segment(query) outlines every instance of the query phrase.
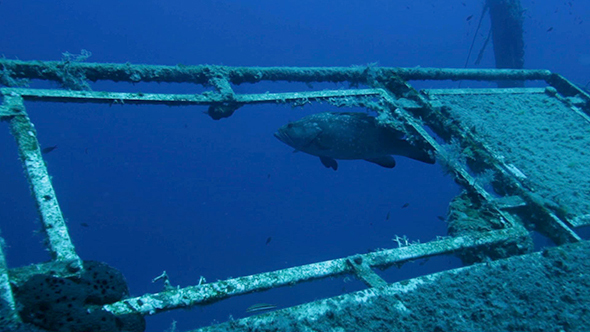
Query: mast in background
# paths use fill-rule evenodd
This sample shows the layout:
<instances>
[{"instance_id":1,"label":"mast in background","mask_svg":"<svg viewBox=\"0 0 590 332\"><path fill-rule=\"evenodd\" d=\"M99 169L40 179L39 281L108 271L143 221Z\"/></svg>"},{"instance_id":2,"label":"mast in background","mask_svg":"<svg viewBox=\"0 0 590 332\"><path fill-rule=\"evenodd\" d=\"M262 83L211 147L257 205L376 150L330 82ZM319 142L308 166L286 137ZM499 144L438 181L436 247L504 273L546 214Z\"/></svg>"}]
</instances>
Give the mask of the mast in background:
<instances>
[{"instance_id":1,"label":"mast in background","mask_svg":"<svg viewBox=\"0 0 590 332\"><path fill-rule=\"evenodd\" d=\"M520 0L487 0L485 5L489 8L491 23L491 28L495 59L496 64L496 68L521 69L524 67L523 11ZM520 87L524 86L524 81L498 81L498 87Z\"/></svg>"}]
</instances>

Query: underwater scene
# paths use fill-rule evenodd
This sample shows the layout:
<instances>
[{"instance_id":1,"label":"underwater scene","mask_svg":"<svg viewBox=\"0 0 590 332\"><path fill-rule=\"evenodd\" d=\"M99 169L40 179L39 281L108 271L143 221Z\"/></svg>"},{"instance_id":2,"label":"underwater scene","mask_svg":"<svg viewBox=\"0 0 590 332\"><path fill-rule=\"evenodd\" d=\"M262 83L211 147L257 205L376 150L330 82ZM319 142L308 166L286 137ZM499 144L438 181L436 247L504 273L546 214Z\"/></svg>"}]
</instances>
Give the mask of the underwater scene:
<instances>
[{"instance_id":1,"label":"underwater scene","mask_svg":"<svg viewBox=\"0 0 590 332\"><path fill-rule=\"evenodd\" d=\"M228 0L176 1L65 1L1 0L0 5L0 313L0 331L211 332L242 331L587 331L590 323L590 45L590 2L535 0L308 1Z\"/></svg>"}]
</instances>

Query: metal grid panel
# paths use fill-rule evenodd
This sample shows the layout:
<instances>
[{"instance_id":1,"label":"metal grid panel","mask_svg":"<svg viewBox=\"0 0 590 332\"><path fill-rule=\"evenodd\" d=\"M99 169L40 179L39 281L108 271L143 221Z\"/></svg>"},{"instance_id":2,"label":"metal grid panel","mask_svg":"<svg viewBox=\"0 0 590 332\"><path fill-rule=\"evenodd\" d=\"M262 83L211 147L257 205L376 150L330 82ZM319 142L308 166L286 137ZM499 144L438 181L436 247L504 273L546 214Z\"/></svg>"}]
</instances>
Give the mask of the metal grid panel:
<instances>
[{"instance_id":1,"label":"metal grid panel","mask_svg":"<svg viewBox=\"0 0 590 332\"><path fill-rule=\"evenodd\" d=\"M42 159L35 133L24 108L23 100L42 102L98 103L188 105L209 105L209 115L215 119L230 116L243 105L261 103L288 103L296 106L316 101L326 101L338 106L364 106L378 112L380 125L397 127L415 139L415 144L434 151L441 157L448 153L426 130L424 125L434 126L429 123L422 123L415 112L425 111L436 112L436 107L414 90L405 80L414 79L438 79L515 80L538 79L550 80L553 76L547 71L505 70L463 70L428 68L386 68L364 67L339 68L240 68L209 66L153 66L122 64L90 64L74 62L31 62L0 60L5 72L12 78L45 79L87 88L88 81L105 80L133 82L168 82L191 83L214 86L215 90L195 95L125 93L59 90L19 89L10 88L2 89L4 103L0 111L0 116L9 121L46 230L48 246L55 256L50 269L44 269L45 264L40 264L31 269L2 270L3 275L11 278L0 278L4 291L0 311L12 313L11 323L18 324L9 283L20 284L33 275L43 273L64 278L80 272L82 265L72 245ZM528 251L528 232L504 209L522 205L522 200L495 199L473 178L465 164L457 162L448 164L458 182L467 189L469 198L485 205L486 219L491 213L498 222L500 229L456 236L423 244L359 255L282 270L146 295L132 299L127 299L91 310L104 310L120 316L130 313L144 315L211 302L237 295L343 274L355 275L369 287L382 287L387 284L370 269L377 267L382 268L421 258L453 253L484 257L492 250L502 248L499 258L519 254ZM241 95L234 93L231 84L254 83L264 81L347 82L353 85L365 84L373 89L361 89ZM459 137L467 138L460 130L453 133ZM578 239L573 232L569 237L570 241ZM367 103L367 98L375 99L376 103Z\"/></svg>"},{"instance_id":2,"label":"metal grid panel","mask_svg":"<svg viewBox=\"0 0 590 332\"><path fill-rule=\"evenodd\" d=\"M551 88L533 89L429 90L425 92L431 101L447 108L450 117L468 128L496 154L496 158L504 162L515 176L531 194L536 194L541 198L542 204L564 217L576 227L588 224L590 208L590 182L585 175L590 171L590 156L586 148L590 145L590 122L588 117L568 99L560 98L555 90Z\"/></svg>"}]
</instances>

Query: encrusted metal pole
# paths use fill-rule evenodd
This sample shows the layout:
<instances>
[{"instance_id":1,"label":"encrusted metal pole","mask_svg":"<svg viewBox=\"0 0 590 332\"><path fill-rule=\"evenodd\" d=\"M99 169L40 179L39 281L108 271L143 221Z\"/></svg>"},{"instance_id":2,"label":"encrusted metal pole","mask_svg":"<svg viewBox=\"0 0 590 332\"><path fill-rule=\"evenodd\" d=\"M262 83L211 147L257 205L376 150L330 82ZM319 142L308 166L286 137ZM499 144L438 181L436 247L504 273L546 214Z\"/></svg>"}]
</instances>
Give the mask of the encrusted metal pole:
<instances>
[{"instance_id":1,"label":"encrusted metal pole","mask_svg":"<svg viewBox=\"0 0 590 332\"><path fill-rule=\"evenodd\" d=\"M179 65L174 66L76 62L68 64L68 73L75 72L78 78L90 81L107 81L136 83L141 82L161 82L190 83L204 85L212 85L222 94L228 92L226 81L232 84L255 83L263 81L332 82L348 82L354 84L366 84L368 80L389 81L393 75L405 80L544 80L549 78L551 74L549 70L473 69L433 68L408 68L365 66L339 67L237 67L202 65L190 66ZM13 79L35 79L62 82L64 74L63 62L49 61L25 61L0 59L0 66Z\"/></svg>"},{"instance_id":2,"label":"encrusted metal pole","mask_svg":"<svg viewBox=\"0 0 590 332\"><path fill-rule=\"evenodd\" d=\"M20 95L13 94L4 96L1 118L9 120L11 132L17 143L19 155L35 201L47 238L46 244L51 255L54 260L67 261L68 272L75 273L82 269L82 262L76 252L68 231L44 162L36 135L36 131L27 114Z\"/></svg>"}]
</instances>

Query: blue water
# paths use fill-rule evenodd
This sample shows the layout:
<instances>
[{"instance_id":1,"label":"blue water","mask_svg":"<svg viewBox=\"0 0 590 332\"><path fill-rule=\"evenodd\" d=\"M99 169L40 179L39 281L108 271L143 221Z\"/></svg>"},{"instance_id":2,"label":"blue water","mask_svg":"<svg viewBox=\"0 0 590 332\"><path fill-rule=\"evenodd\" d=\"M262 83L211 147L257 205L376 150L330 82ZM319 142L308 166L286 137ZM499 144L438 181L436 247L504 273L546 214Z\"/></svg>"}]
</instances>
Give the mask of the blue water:
<instances>
[{"instance_id":1,"label":"blue water","mask_svg":"<svg viewBox=\"0 0 590 332\"><path fill-rule=\"evenodd\" d=\"M104 261L124 273L133 296L162 290L162 285L150 281L166 269L173 285L192 286L203 275L209 282L362 253L370 249L396 247L392 239L396 234L424 242L446 234L446 224L437 217L445 215L448 202L461 190L437 165L428 165L400 157L394 170L361 161L341 161L337 172L324 168L316 157L293 151L271 135L281 125L311 113L334 109L324 104L294 109L287 106L245 106L228 119L213 121L198 107L119 106L26 103L42 146L59 146L45 157L60 203L77 250L83 259ZM376 63L380 66L463 67L481 10L481 1L291 1L163 1L51 1L5 0L0 2L0 52L8 59L35 60L60 60L63 52L80 53L83 48L92 52L91 62L141 63L171 65L213 64L233 66L342 66ZM525 15L526 68L549 69L583 85L590 81L590 1L523 1ZM49 259L36 232L40 226L7 124L0 124L0 226L11 268ZM256 302L268 302L283 307L362 288L362 284L336 279L232 299L208 307L148 317L148 331L164 331L177 319L180 331L246 315L245 309ZM102 82L92 86L94 90L192 93L203 90L190 85L142 84L135 86ZM441 258L422 265L411 264L387 274L392 281L460 265L455 258ZM238 93L308 89L303 84L260 84L235 87ZM490 21L485 18L474 49L476 56L488 31ZM491 44L479 67L494 67ZM337 89L346 85L320 84L313 87ZM33 87L58 87L52 84L36 82ZM456 83L436 83L440 86L456 87Z\"/></svg>"}]
</instances>

